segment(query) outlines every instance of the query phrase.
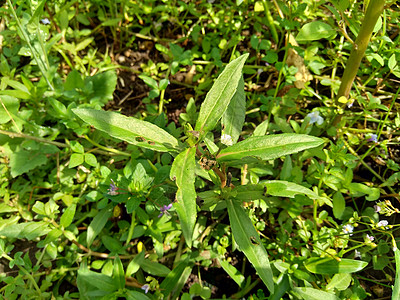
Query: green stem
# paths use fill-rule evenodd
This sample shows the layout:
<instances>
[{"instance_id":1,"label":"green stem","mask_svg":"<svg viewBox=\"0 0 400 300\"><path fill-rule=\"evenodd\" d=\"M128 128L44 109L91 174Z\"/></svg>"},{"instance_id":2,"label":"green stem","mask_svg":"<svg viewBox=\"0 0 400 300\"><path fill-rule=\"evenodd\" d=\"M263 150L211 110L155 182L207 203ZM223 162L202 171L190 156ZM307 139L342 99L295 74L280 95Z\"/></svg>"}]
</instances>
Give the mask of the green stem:
<instances>
[{"instance_id":1,"label":"green stem","mask_svg":"<svg viewBox=\"0 0 400 300\"><path fill-rule=\"evenodd\" d=\"M384 8L385 0L374 0L369 3L361 28L354 45L347 63L346 68L343 74L341 83L336 100L336 104L339 105L337 101L338 97L344 96L348 98L354 80L360 65L362 59L367 48L369 41L371 37L376 23L379 17L382 13Z\"/></svg>"},{"instance_id":2,"label":"green stem","mask_svg":"<svg viewBox=\"0 0 400 300\"><path fill-rule=\"evenodd\" d=\"M33 56L38 66L48 85L51 90L53 91L55 90L49 79L45 70L44 62L38 56L36 52L36 51L31 44L30 39L27 33L23 27L17 15L11 2L11 0L7 0L7 2L10 8L18 27L28 45Z\"/></svg>"}]
</instances>

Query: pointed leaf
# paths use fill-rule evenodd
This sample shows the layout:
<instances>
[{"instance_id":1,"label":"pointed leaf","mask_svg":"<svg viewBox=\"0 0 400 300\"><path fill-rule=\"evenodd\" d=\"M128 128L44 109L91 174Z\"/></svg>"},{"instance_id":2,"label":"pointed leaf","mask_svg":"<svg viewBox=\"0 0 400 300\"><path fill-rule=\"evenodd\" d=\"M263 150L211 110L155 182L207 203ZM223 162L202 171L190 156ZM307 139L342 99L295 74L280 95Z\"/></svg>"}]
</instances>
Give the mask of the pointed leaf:
<instances>
[{"instance_id":1,"label":"pointed leaf","mask_svg":"<svg viewBox=\"0 0 400 300\"><path fill-rule=\"evenodd\" d=\"M173 291L176 286L176 284L179 280L187 267L189 262L189 257L186 257L186 259L182 261L175 267L172 270L166 277L162 282L160 286L160 289L166 298L172 291Z\"/></svg>"},{"instance_id":2,"label":"pointed leaf","mask_svg":"<svg viewBox=\"0 0 400 300\"><path fill-rule=\"evenodd\" d=\"M368 263L364 261L348 259L343 258L339 261L330 257L312 257L304 262L305 267L309 272L317 274L329 274L348 273L352 273L360 271L368 265Z\"/></svg>"},{"instance_id":3,"label":"pointed leaf","mask_svg":"<svg viewBox=\"0 0 400 300\"><path fill-rule=\"evenodd\" d=\"M244 80L242 75L239 81L238 87L234 95L229 104L227 109L223 115L221 120L223 131L222 129L222 134L226 134L231 136L234 145L236 143L240 135L245 120L246 104L246 99L244 91Z\"/></svg>"},{"instance_id":4,"label":"pointed leaf","mask_svg":"<svg viewBox=\"0 0 400 300\"><path fill-rule=\"evenodd\" d=\"M396 270L395 284L394 284L392 296L392 300L400 300L400 250L396 247L394 250L395 254Z\"/></svg>"},{"instance_id":5,"label":"pointed leaf","mask_svg":"<svg viewBox=\"0 0 400 300\"><path fill-rule=\"evenodd\" d=\"M184 236L189 247L191 246L194 227L196 220L196 194L194 185L195 177L195 147L192 147L185 150L176 157L172 165L170 176L171 180L176 180L176 184L178 188L176 195L176 201L174 206L178 214Z\"/></svg>"},{"instance_id":6,"label":"pointed leaf","mask_svg":"<svg viewBox=\"0 0 400 300\"><path fill-rule=\"evenodd\" d=\"M113 137L118 138L132 144L145 148L163 152L173 151L177 151L178 145L178 140L164 130L154 124L131 117L127 117L118 113L114 112L89 109L84 109L78 108L73 110L74 113L87 123L93 126L97 129L107 133Z\"/></svg>"},{"instance_id":7,"label":"pointed leaf","mask_svg":"<svg viewBox=\"0 0 400 300\"><path fill-rule=\"evenodd\" d=\"M143 270L148 273L155 276L166 277L171 271L169 268L162 264L157 262L148 260L149 259L144 259L141 263L140 265Z\"/></svg>"},{"instance_id":8,"label":"pointed leaf","mask_svg":"<svg viewBox=\"0 0 400 300\"><path fill-rule=\"evenodd\" d=\"M292 289L294 290L293 291L298 293L304 300L322 300L320 299L327 300L339 300L339 298L333 294L327 293L327 292L308 287L296 287Z\"/></svg>"},{"instance_id":9,"label":"pointed leaf","mask_svg":"<svg viewBox=\"0 0 400 300\"><path fill-rule=\"evenodd\" d=\"M323 38L328 39L333 38L336 34L336 30L332 28L329 24L319 21L315 21L304 25L300 30L296 38L297 43L298 42L302 42L323 39Z\"/></svg>"},{"instance_id":10,"label":"pointed leaf","mask_svg":"<svg viewBox=\"0 0 400 300\"><path fill-rule=\"evenodd\" d=\"M118 255L115 259L114 262L113 277L116 287L119 289L123 289L125 286L125 278L124 269L121 261Z\"/></svg>"},{"instance_id":11,"label":"pointed leaf","mask_svg":"<svg viewBox=\"0 0 400 300\"><path fill-rule=\"evenodd\" d=\"M200 132L200 136L203 137L207 132L212 130L220 119L227 108L230 101L236 91L239 81L242 76L242 71L245 61L249 54L245 54L230 62L219 76L208 93L201 107L198 119L196 123L195 130Z\"/></svg>"},{"instance_id":12,"label":"pointed leaf","mask_svg":"<svg viewBox=\"0 0 400 300\"><path fill-rule=\"evenodd\" d=\"M352 278L353 277L349 274L335 274L332 278L332 279L326 287L326 290L331 290L336 289L340 291L342 291L348 288L351 282Z\"/></svg>"},{"instance_id":13,"label":"pointed leaf","mask_svg":"<svg viewBox=\"0 0 400 300\"><path fill-rule=\"evenodd\" d=\"M321 197L320 196L311 190L305 187L298 184L286 181L280 180L271 180L263 182L266 188L266 193L273 196L286 197L294 198L297 194L302 194L306 195L311 199L318 199Z\"/></svg>"},{"instance_id":14,"label":"pointed leaf","mask_svg":"<svg viewBox=\"0 0 400 300\"><path fill-rule=\"evenodd\" d=\"M228 198L227 202L228 212L234 238L240 250L244 253L251 263L264 283L267 287L271 294L273 294L274 290L273 274L271 268L268 258L268 254L263 245L253 224L248 216L238 202Z\"/></svg>"},{"instance_id":15,"label":"pointed leaf","mask_svg":"<svg viewBox=\"0 0 400 300\"><path fill-rule=\"evenodd\" d=\"M227 274L237 283L239 287L241 287L245 280L245 278L242 273L238 270L226 260L224 259L218 258L217 257L218 261Z\"/></svg>"},{"instance_id":16,"label":"pointed leaf","mask_svg":"<svg viewBox=\"0 0 400 300\"><path fill-rule=\"evenodd\" d=\"M87 232L87 244L89 248L95 238L101 231L104 227L110 217L111 217L112 213L111 207L110 209L109 207L102 210L94 217L89 226Z\"/></svg>"},{"instance_id":17,"label":"pointed leaf","mask_svg":"<svg viewBox=\"0 0 400 300\"><path fill-rule=\"evenodd\" d=\"M77 204L73 203L66 209L60 219L60 224L65 228L69 226L72 222L76 211L76 205Z\"/></svg>"},{"instance_id":18,"label":"pointed leaf","mask_svg":"<svg viewBox=\"0 0 400 300\"><path fill-rule=\"evenodd\" d=\"M217 157L218 162L224 162L234 160L239 160L245 157L256 157L265 160L270 160L290 154L296 153L307 149L317 147L323 143L322 139L316 137L300 134L278 134L280 135L256 136L247 138L247 139L227 148L223 149Z\"/></svg>"}]
</instances>

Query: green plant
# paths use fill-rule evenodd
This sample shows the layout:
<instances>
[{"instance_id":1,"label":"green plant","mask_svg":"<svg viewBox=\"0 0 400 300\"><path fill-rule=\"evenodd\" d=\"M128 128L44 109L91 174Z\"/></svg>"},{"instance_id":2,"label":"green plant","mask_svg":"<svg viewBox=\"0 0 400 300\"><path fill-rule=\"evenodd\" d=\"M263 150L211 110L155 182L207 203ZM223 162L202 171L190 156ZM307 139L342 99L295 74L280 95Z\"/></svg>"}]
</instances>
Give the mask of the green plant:
<instances>
[{"instance_id":1,"label":"green plant","mask_svg":"<svg viewBox=\"0 0 400 300\"><path fill-rule=\"evenodd\" d=\"M309 136L297 134L265 135L249 137L237 143L244 119L244 103L243 85L241 77L243 65L248 55L242 55L227 65L214 84L201 107L195 129L187 132L184 144L170 134L150 123L132 118L128 118L117 113L91 110L81 108L73 110L81 119L98 129L105 132L114 137L124 140L140 147L158 151L167 152L175 156L170 175L171 179L175 181L178 188L173 205L179 217L180 225L188 247L192 247L197 213L195 182L196 166L196 155L198 160L197 164L217 182L221 190L220 201L227 207L234 238L240 250L244 252L272 294L274 290L273 275L269 264L268 255L256 230L241 205L242 201L250 201L249 197L239 193L232 183L232 174L225 171L228 166L240 167L248 160L269 160L319 146L323 143L320 139ZM288 190L279 192L279 181L265 182L266 193L281 196L287 194ZM222 118L222 134L219 148L211 138L212 132ZM318 195L295 184L291 184L292 193L308 193L312 198L319 199ZM245 184L240 190L246 191ZM201 146L203 141L207 147Z\"/></svg>"}]
</instances>

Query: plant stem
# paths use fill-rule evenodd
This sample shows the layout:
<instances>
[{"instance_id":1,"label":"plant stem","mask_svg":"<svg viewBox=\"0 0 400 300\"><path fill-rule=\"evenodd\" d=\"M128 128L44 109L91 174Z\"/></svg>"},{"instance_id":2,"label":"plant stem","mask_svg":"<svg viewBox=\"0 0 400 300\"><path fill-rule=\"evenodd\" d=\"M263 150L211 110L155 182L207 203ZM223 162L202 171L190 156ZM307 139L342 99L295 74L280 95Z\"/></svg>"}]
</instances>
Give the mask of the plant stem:
<instances>
[{"instance_id":1,"label":"plant stem","mask_svg":"<svg viewBox=\"0 0 400 300\"><path fill-rule=\"evenodd\" d=\"M338 98L342 96L348 97L350 93L351 87L355 78L360 65L362 59L366 50L374 28L377 21L379 17L382 13L384 8L385 0L374 0L370 1L359 33L355 42L346 66L346 68L343 74L341 83L336 100L336 104L339 105Z\"/></svg>"}]
</instances>

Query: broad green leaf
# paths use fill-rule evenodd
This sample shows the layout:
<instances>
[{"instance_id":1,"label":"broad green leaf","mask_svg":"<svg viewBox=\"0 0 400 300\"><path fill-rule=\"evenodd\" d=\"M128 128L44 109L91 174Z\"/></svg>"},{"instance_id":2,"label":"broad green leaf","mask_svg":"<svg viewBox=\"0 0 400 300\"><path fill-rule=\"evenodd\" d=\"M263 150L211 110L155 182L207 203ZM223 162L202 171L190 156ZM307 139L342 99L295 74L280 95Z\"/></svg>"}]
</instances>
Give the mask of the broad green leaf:
<instances>
[{"instance_id":1,"label":"broad green leaf","mask_svg":"<svg viewBox=\"0 0 400 300\"><path fill-rule=\"evenodd\" d=\"M331 27L330 25L320 21L315 21L304 25L300 30L296 38L296 42L300 42L318 40L323 38L328 39L333 38L336 34L336 30Z\"/></svg>"},{"instance_id":2,"label":"broad green leaf","mask_svg":"<svg viewBox=\"0 0 400 300\"><path fill-rule=\"evenodd\" d=\"M320 299L327 300L340 300L338 297L333 294L323 291L308 287L296 287L292 289L294 290L293 291L297 293L305 300L322 300Z\"/></svg>"},{"instance_id":3,"label":"broad green leaf","mask_svg":"<svg viewBox=\"0 0 400 300\"><path fill-rule=\"evenodd\" d=\"M269 119L266 119L258 125L257 126L254 131L253 134L253 136L264 136L266 134L269 123Z\"/></svg>"},{"instance_id":4,"label":"broad green leaf","mask_svg":"<svg viewBox=\"0 0 400 300\"><path fill-rule=\"evenodd\" d=\"M294 198L297 194L304 194L308 196L312 199L318 199L321 197L320 196L311 190L301 185L286 181L280 180L272 180L268 181L263 181L264 186L265 184L266 189L266 193L273 196L286 197Z\"/></svg>"},{"instance_id":5,"label":"broad green leaf","mask_svg":"<svg viewBox=\"0 0 400 300\"><path fill-rule=\"evenodd\" d=\"M31 97L31 95L22 91L18 90L1 90L0 92L0 96L1 98L6 96L14 98L14 97L20 99L29 100Z\"/></svg>"},{"instance_id":6,"label":"broad green leaf","mask_svg":"<svg viewBox=\"0 0 400 300\"><path fill-rule=\"evenodd\" d=\"M166 298L170 293L171 293L176 286L177 281L178 282L189 263L189 257L186 257L186 259L182 261L180 261L178 265L172 269L165 278L160 285L160 289Z\"/></svg>"},{"instance_id":7,"label":"broad green leaf","mask_svg":"<svg viewBox=\"0 0 400 300\"><path fill-rule=\"evenodd\" d=\"M108 208L103 209L94 217L89 226L87 232L87 245L89 248L95 238L101 231L104 227L108 220L111 216L112 215L112 211L110 207L106 207Z\"/></svg>"},{"instance_id":8,"label":"broad green leaf","mask_svg":"<svg viewBox=\"0 0 400 300\"><path fill-rule=\"evenodd\" d=\"M67 228L72 222L74 218L76 209L76 204L74 203L67 207L67 208L64 212L62 216L61 215L60 224L65 228Z\"/></svg>"},{"instance_id":9,"label":"broad green leaf","mask_svg":"<svg viewBox=\"0 0 400 300\"><path fill-rule=\"evenodd\" d=\"M395 283L393 288L392 299L393 300L399 300L400 298L400 250L396 247L395 251L394 249L395 255L396 270Z\"/></svg>"},{"instance_id":10,"label":"broad green leaf","mask_svg":"<svg viewBox=\"0 0 400 300\"><path fill-rule=\"evenodd\" d=\"M173 291L173 295L172 295L171 299L179 299L179 295L181 294L181 291L187 282L188 279L192 272L192 266L187 266L184 270L180 278L179 278L175 284L175 287ZM183 298L184 297L180 298L183 299Z\"/></svg>"},{"instance_id":11,"label":"broad green leaf","mask_svg":"<svg viewBox=\"0 0 400 300\"><path fill-rule=\"evenodd\" d=\"M232 98L229 104L227 109L224 113L221 120L222 128L222 134L226 134L231 136L234 145L236 143L240 135L245 120L246 104L246 100L244 90L244 81L243 76L239 79L239 83L236 92Z\"/></svg>"},{"instance_id":12,"label":"broad green leaf","mask_svg":"<svg viewBox=\"0 0 400 300\"><path fill-rule=\"evenodd\" d=\"M125 291L127 298L125 299L130 300L149 300L151 299L142 292L143 293L141 293L137 291L129 290L127 290Z\"/></svg>"},{"instance_id":13,"label":"broad green leaf","mask_svg":"<svg viewBox=\"0 0 400 300\"><path fill-rule=\"evenodd\" d=\"M270 160L290 154L296 153L307 149L317 147L323 143L322 139L316 137L300 134L278 134L280 135L256 136L247 138L247 139L227 148L223 149L217 157L218 162L225 162L235 160L240 160L246 157L256 157L265 160Z\"/></svg>"},{"instance_id":14,"label":"broad green leaf","mask_svg":"<svg viewBox=\"0 0 400 300\"><path fill-rule=\"evenodd\" d=\"M262 244L262 243L255 228L247 214L237 201L230 199L226 201L227 204L229 217L232 229L233 236L237 245L238 245L240 250L245 254L272 295L274 292L274 288L273 275L269 261L267 252Z\"/></svg>"},{"instance_id":15,"label":"broad green leaf","mask_svg":"<svg viewBox=\"0 0 400 300\"><path fill-rule=\"evenodd\" d=\"M146 272L150 274L155 276L166 277L171 271L169 268L162 264L157 262L151 261L147 259L144 259L140 264L141 268Z\"/></svg>"},{"instance_id":16,"label":"broad green leaf","mask_svg":"<svg viewBox=\"0 0 400 300\"><path fill-rule=\"evenodd\" d=\"M104 274L91 271L85 266L81 265L80 269L78 270L77 281L78 288L81 295L85 295L88 292L96 290L100 291L105 292L105 294L115 291L117 288L114 281L111 277ZM89 297L85 299L91 299Z\"/></svg>"},{"instance_id":17,"label":"broad green leaf","mask_svg":"<svg viewBox=\"0 0 400 300\"><path fill-rule=\"evenodd\" d=\"M97 129L107 133L113 137L118 138L132 144L142 147L163 152L174 151L178 148L178 140L161 128L151 123L122 115L120 113L90 109L78 109L73 109L74 113L87 123L94 126Z\"/></svg>"},{"instance_id":18,"label":"broad green leaf","mask_svg":"<svg viewBox=\"0 0 400 300\"><path fill-rule=\"evenodd\" d=\"M326 287L326 290L331 290L336 289L340 291L344 290L348 288L351 282L352 276L349 274L335 274L332 278L332 279Z\"/></svg>"},{"instance_id":19,"label":"broad green leaf","mask_svg":"<svg viewBox=\"0 0 400 300\"><path fill-rule=\"evenodd\" d=\"M333 199L333 213L335 217L340 219L342 215L344 212L346 205L345 200L341 192L337 191L333 196L332 201Z\"/></svg>"},{"instance_id":20,"label":"broad green leaf","mask_svg":"<svg viewBox=\"0 0 400 300\"><path fill-rule=\"evenodd\" d=\"M152 78L148 76L144 75L139 75L138 77L144 81L147 85L154 89L158 89L158 85L157 81L156 81Z\"/></svg>"},{"instance_id":21,"label":"broad green leaf","mask_svg":"<svg viewBox=\"0 0 400 300\"><path fill-rule=\"evenodd\" d=\"M136 255L135 257L128 265L126 271L126 276L129 277L134 274L139 270L140 266L140 265L143 261L145 256L145 252L143 251Z\"/></svg>"},{"instance_id":22,"label":"broad green leaf","mask_svg":"<svg viewBox=\"0 0 400 300\"><path fill-rule=\"evenodd\" d=\"M37 242L37 247L40 248L41 248L53 242L60 237L63 233L61 229L55 228L49 232L46 236L44 240L41 240L38 244Z\"/></svg>"},{"instance_id":23,"label":"broad green leaf","mask_svg":"<svg viewBox=\"0 0 400 300\"><path fill-rule=\"evenodd\" d=\"M86 163L91 166L96 167L97 163L97 159L96 159L95 155L94 155L91 153L85 153L84 158Z\"/></svg>"},{"instance_id":24,"label":"broad green leaf","mask_svg":"<svg viewBox=\"0 0 400 300\"><path fill-rule=\"evenodd\" d=\"M48 234L51 230L48 223L43 221L39 221L41 222L28 222L26 226L24 226L20 233L18 237L21 238L25 238L29 240L32 240L38 237Z\"/></svg>"},{"instance_id":25,"label":"broad green leaf","mask_svg":"<svg viewBox=\"0 0 400 300\"><path fill-rule=\"evenodd\" d=\"M245 277L239 271L239 270L229 263L227 260L218 258L218 261L227 274L237 283L239 287L241 287L245 280Z\"/></svg>"},{"instance_id":26,"label":"broad green leaf","mask_svg":"<svg viewBox=\"0 0 400 300\"><path fill-rule=\"evenodd\" d=\"M363 196L364 194L368 195L364 198L369 201L374 201L380 198L380 190L377 188L370 187L366 185L365 184L352 182L348 187L351 195L357 197Z\"/></svg>"},{"instance_id":27,"label":"broad green leaf","mask_svg":"<svg viewBox=\"0 0 400 300\"><path fill-rule=\"evenodd\" d=\"M68 75L64 84L64 90L68 91L76 89L80 89L84 88L84 82L80 74L77 70L72 70Z\"/></svg>"},{"instance_id":28,"label":"broad green leaf","mask_svg":"<svg viewBox=\"0 0 400 300\"><path fill-rule=\"evenodd\" d=\"M195 169L196 165L195 160L195 147L192 147L185 150L176 157L172 165L170 173L170 177L172 180L176 180L176 184L178 188L176 195L176 201L173 205L177 212L182 230L187 244L191 247L194 227L196 220L197 211L196 210L196 193L194 185L195 179Z\"/></svg>"},{"instance_id":29,"label":"broad green leaf","mask_svg":"<svg viewBox=\"0 0 400 300\"><path fill-rule=\"evenodd\" d=\"M322 258L318 257L313 257L304 262L304 264L307 270L312 273L319 274L329 274L348 273L352 273L357 272L361 270L369 264L364 261L348 259L343 258L339 261L330 257L326 257Z\"/></svg>"},{"instance_id":30,"label":"broad green leaf","mask_svg":"<svg viewBox=\"0 0 400 300\"><path fill-rule=\"evenodd\" d=\"M204 101L201 106L199 116L196 123L195 130L200 132L200 138L202 138L207 132L212 130L220 119L227 108L229 103L236 91L239 81L242 76L242 69L249 54L245 54L230 62L219 76L208 93Z\"/></svg>"},{"instance_id":31,"label":"broad green leaf","mask_svg":"<svg viewBox=\"0 0 400 300\"><path fill-rule=\"evenodd\" d=\"M58 150L58 148L52 145L39 145L38 150L32 150L28 151L23 149L19 146L9 155L10 159L10 163L11 173L12 177L14 178L35 168L42 165L47 163L48 158L47 158L46 154L56 153Z\"/></svg>"},{"instance_id":32,"label":"broad green leaf","mask_svg":"<svg viewBox=\"0 0 400 300\"><path fill-rule=\"evenodd\" d=\"M0 124L4 124L10 121L12 115L16 115L18 111L19 107L19 100L16 98L11 96L3 95L4 96L0 96ZM4 105L6 107L7 111L4 109Z\"/></svg>"},{"instance_id":33,"label":"broad green leaf","mask_svg":"<svg viewBox=\"0 0 400 300\"><path fill-rule=\"evenodd\" d=\"M124 269L121 261L118 255L115 259L114 262L113 277L116 287L119 289L123 289L125 286L125 278Z\"/></svg>"},{"instance_id":34,"label":"broad green leaf","mask_svg":"<svg viewBox=\"0 0 400 300\"><path fill-rule=\"evenodd\" d=\"M73 153L70 158L69 164L69 168L73 168L77 166L82 165L84 161L84 154L78 153Z\"/></svg>"},{"instance_id":35,"label":"broad green leaf","mask_svg":"<svg viewBox=\"0 0 400 300\"><path fill-rule=\"evenodd\" d=\"M388 61L388 66L391 71L393 71L397 69L399 69L398 63L396 59L396 55L394 54L392 54Z\"/></svg>"},{"instance_id":36,"label":"broad green leaf","mask_svg":"<svg viewBox=\"0 0 400 300\"><path fill-rule=\"evenodd\" d=\"M117 253L122 249L122 245L120 241L117 239L113 237L108 235L105 235L101 237L102 242L107 249L108 250L113 253Z\"/></svg>"},{"instance_id":37,"label":"broad green leaf","mask_svg":"<svg viewBox=\"0 0 400 300\"><path fill-rule=\"evenodd\" d=\"M109 19L105 21L102 23L100 24L103 26L114 26L118 25L119 22L121 22L121 18L112 18L114 19Z\"/></svg>"}]
</instances>

